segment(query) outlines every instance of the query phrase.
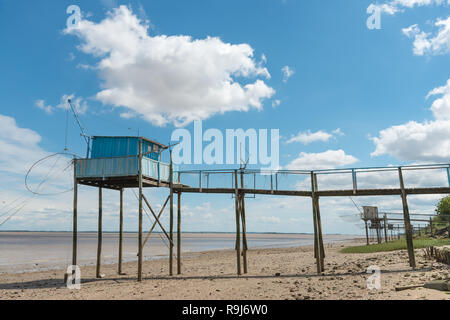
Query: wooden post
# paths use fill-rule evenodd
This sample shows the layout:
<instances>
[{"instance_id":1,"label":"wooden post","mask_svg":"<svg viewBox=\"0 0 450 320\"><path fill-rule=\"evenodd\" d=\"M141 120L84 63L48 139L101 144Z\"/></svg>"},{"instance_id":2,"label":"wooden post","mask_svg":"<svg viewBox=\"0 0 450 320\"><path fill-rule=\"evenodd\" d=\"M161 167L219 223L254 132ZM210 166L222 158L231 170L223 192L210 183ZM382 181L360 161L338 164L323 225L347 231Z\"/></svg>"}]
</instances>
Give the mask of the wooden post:
<instances>
[{"instance_id":1,"label":"wooden post","mask_svg":"<svg viewBox=\"0 0 450 320\"><path fill-rule=\"evenodd\" d=\"M433 236L433 228L432 221L432 217L430 217L430 235Z\"/></svg>"},{"instance_id":2,"label":"wooden post","mask_svg":"<svg viewBox=\"0 0 450 320\"><path fill-rule=\"evenodd\" d=\"M234 173L235 181L235 198L236 220L236 243L235 247L237 256L237 274L241 276L241 271L240 256L241 252L240 247L240 203L240 196L238 188L238 176L237 171L236 169Z\"/></svg>"},{"instance_id":3,"label":"wooden post","mask_svg":"<svg viewBox=\"0 0 450 320\"><path fill-rule=\"evenodd\" d=\"M401 194L403 207L404 218L405 230L406 239L410 266L415 269L416 267L414 251L412 232L412 229L411 225L408 205L406 192L405 190L402 170L399 166L398 170L400 186L401 190Z\"/></svg>"},{"instance_id":4,"label":"wooden post","mask_svg":"<svg viewBox=\"0 0 450 320\"><path fill-rule=\"evenodd\" d=\"M241 195L241 213L242 227L243 239L242 237L243 243L243 264L244 273L245 275L248 271L247 264L247 252L248 248L247 246L246 229L245 208L245 195L243 192ZM241 188L245 190L244 183L244 174L242 170L241 172Z\"/></svg>"},{"instance_id":5,"label":"wooden post","mask_svg":"<svg viewBox=\"0 0 450 320\"><path fill-rule=\"evenodd\" d=\"M322 228L321 221L319 198L320 197L316 196L316 209L318 232L319 247L320 251L321 267L322 272L326 271L325 270L325 261L324 263L325 256L325 252L323 242ZM314 174L314 177L315 191L318 191L318 189L317 174Z\"/></svg>"},{"instance_id":6,"label":"wooden post","mask_svg":"<svg viewBox=\"0 0 450 320\"><path fill-rule=\"evenodd\" d=\"M366 219L364 220L365 224L366 240L366 244L369 245L369 241L368 228L367 220Z\"/></svg>"},{"instance_id":7,"label":"wooden post","mask_svg":"<svg viewBox=\"0 0 450 320\"><path fill-rule=\"evenodd\" d=\"M172 276L173 274L173 208L174 205L173 200L173 165L172 154L172 150L170 150L170 166L169 173L170 201L170 221L169 234L170 238L169 251L169 275Z\"/></svg>"},{"instance_id":8,"label":"wooden post","mask_svg":"<svg viewBox=\"0 0 450 320\"><path fill-rule=\"evenodd\" d=\"M101 278L101 262L102 242L102 187L98 187L99 191L98 197L99 195L98 204L98 238L97 257L96 274L96 278Z\"/></svg>"},{"instance_id":9,"label":"wooden post","mask_svg":"<svg viewBox=\"0 0 450 320\"><path fill-rule=\"evenodd\" d=\"M378 244L381 244L381 240L380 229L381 225L380 227L380 223L379 219L377 219L376 230L377 240Z\"/></svg>"},{"instance_id":10,"label":"wooden post","mask_svg":"<svg viewBox=\"0 0 450 320\"><path fill-rule=\"evenodd\" d=\"M384 215L384 229L385 241L387 244L388 240L387 227L387 217L385 213Z\"/></svg>"},{"instance_id":11,"label":"wooden post","mask_svg":"<svg viewBox=\"0 0 450 320\"><path fill-rule=\"evenodd\" d=\"M314 176L314 172L311 172L311 176L312 196L313 216L314 232L314 255L316 259L317 269L317 274L321 274L322 270L321 263L321 257L319 245L318 232L317 217L317 213L315 197L315 189Z\"/></svg>"},{"instance_id":12,"label":"wooden post","mask_svg":"<svg viewBox=\"0 0 450 320\"><path fill-rule=\"evenodd\" d=\"M177 274L181 275L181 192L178 192L177 205Z\"/></svg>"},{"instance_id":13,"label":"wooden post","mask_svg":"<svg viewBox=\"0 0 450 320\"><path fill-rule=\"evenodd\" d=\"M139 211L138 216L139 214L138 231L138 281L142 281L142 269L143 259L142 235L143 213L143 206L142 202L143 198L143 183L142 160L142 141L143 140L139 139L139 153L138 158L139 182Z\"/></svg>"},{"instance_id":14,"label":"wooden post","mask_svg":"<svg viewBox=\"0 0 450 320\"><path fill-rule=\"evenodd\" d=\"M119 239L119 253L118 270L118 274L121 275L123 274L122 270L123 250L123 194L124 190L122 189L120 189L120 220Z\"/></svg>"},{"instance_id":15,"label":"wooden post","mask_svg":"<svg viewBox=\"0 0 450 320\"><path fill-rule=\"evenodd\" d=\"M76 175L77 160L75 158L74 160L74 188L73 209L73 235L72 260L72 264L73 266L77 265L77 213L78 191L78 185Z\"/></svg>"}]
</instances>

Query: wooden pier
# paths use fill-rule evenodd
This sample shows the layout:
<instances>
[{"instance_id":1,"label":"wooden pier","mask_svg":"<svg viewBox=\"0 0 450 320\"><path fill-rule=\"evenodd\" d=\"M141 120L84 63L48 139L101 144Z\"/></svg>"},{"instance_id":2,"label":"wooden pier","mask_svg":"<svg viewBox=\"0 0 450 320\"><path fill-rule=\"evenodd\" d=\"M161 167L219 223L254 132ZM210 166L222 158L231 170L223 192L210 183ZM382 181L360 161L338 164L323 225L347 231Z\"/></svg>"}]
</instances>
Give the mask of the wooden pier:
<instances>
[{"instance_id":1,"label":"wooden pier","mask_svg":"<svg viewBox=\"0 0 450 320\"><path fill-rule=\"evenodd\" d=\"M125 174L121 176L110 176L103 174L99 176L85 176L80 168L89 164L92 159L79 159L74 161L73 242L73 255L72 264L77 265L77 217L78 185L80 184L99 188L99 212L98 235L97 277L101 277L102 213L102 189L118 190L120 194L120 227L118 273L122 273L123 208L123 190L127 188L139 188L138 268L137 275L138 282L143 280L143 248L157 223L170 243L169 252L169 275L173 276L174 260L174 197L177 196L177 239L176 243L177 275L181 274L181 247L182 243L181 212L181 200L183 194L230 194L235 200L236 239L235 243L237 275L246 274L248 270L247 255L247 242L245 210L245 201L246 195L259 195L305 197L311 198L313 210L314 250L318 274L326 272L325 263L325 254L322 230L322 221L320 211L320 197L401 196L403 210L403 217L408 251L409 263L412 268L416 267L412 237L412 229L407 198L409 195L450 194L450 164L415 166L325 170L307 171L287 171L265 172L257 170L241 169L231 170L185 171L174 170L174 166L171 159L168 169L168 175L161 177L159 167L157 171L158 175L148 173L143 164L145 154L142 149L142 141L139 141L139 148L134 174ZM405 187L404 172L411 170L439 170L447 173L448 185L439 187L432 186L426 187ZM397 175L398 187L394 188L358 188L357 173L368 173L389 172ZM347 189L329 190L321 190L318 181L318 176L335 173L352 175L352 187ZM169 189L169 194L160 212L156 214L143 193L144 188L154 188L161 187ZM283 189L279 183L279 175L298 177L300 175L309 179L311 188L307 190L298 190L294 187ZM148 207L156 221L143 241L142 217L144 205ZM256 174L270 178L270 183L266 186L257 186L256 181L251 188L245 182L245 177L251 176L256 178ZM169 203L169 232L164 227L159 220ZM210 175L222 175L222 185L210 185L209 180ZM184 177L190 177L190 181L184 183ZM206 176L207 184L202 183Z\"/></svg>"}]
</instances>

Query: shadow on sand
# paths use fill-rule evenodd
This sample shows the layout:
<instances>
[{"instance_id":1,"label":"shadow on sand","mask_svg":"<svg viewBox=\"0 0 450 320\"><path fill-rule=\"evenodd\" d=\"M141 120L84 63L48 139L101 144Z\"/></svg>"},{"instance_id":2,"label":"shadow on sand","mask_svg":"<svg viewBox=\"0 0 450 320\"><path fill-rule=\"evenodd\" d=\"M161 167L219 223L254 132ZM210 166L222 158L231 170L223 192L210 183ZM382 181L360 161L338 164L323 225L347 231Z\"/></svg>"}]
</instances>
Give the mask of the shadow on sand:
<instances>
[{"instance_id":1,"label":"shadow on sand","mask_svg":"<svg viewBox=\"0 0 450 320\"><path fill-rule=\"evenodd\" d=\"M241 275L243 276L231 275L205 276L178 276L144 277L144 281L155 280L179 281L190 280L209 280L232 279L262 279L291 278L295 279L310 278L315 278L320 277L324 278L328 277L351 276L370 275L365 272L357 272L353 273L349 273L317 274L291 274L269 275ZM62 276L61 279L44 279L25 282L0 283L0 290L43 289L56 288L54 289L64 288L65 284ZM91 278L86 278L81 280L81 285L85 284L99 282L105 282L112 281L118 283L136 281L136 277L125 276L121 277L106 277L101 279ZM381 270L381 274L391 274L407 272L411 273L431 271L431 268L422 268L413 270L409 269L401 270Z\"/></svg>"}]
</instances>

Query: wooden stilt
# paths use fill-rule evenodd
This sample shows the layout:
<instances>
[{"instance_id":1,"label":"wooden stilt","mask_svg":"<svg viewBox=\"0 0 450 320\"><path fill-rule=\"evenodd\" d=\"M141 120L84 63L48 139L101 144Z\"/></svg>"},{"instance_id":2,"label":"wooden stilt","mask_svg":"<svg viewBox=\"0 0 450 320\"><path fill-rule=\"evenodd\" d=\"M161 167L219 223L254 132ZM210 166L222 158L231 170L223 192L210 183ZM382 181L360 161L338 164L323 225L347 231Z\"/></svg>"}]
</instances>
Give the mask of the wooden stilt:
<instances>
[{"instance_id":1,"label":"wooden stilt","mask_svg":"<svg viewBox=\"0 0 450 320\"><path fill-rule=\"evenodd\" d=\"M412 232L412 228L410 220L409 210L407 201L407 197L404 185L402 170L401 168L398 168L399 178L403 208L406 239L407 245L410 265L414 270L416 267L413 242Z\"/></svg>"},{"instance_id":2,"label":"wooden stilt","mask_svg":"<svg viewBox=\"0 0 450 320\"><path fill-rule=\"evenodd\" d=\"M245 208L245 195L243 192L241 195L241 202L240 209L242 226L243 254L243 270L244 274L248 273L247 260L247 252L248 248L247 246L246 229ZM244 176L242 171L241 173L241 188L245 190L244 181Z\"/></svg>"},{"instance_id":3,"label":"wooden stilt","mask_svg":"<svg viewBox=\"0 0 450 320\"><path fill-rule=\"evenodd\" d=\"M123 250L123 194L124 190L122 188L120 191L120 214L119 243L119 253L118 270L118 274L121 275L123 274L122 270Z\"/></svg>"},{"instance_id":4,"label":"wooden stilt","mask_svg":"<svg viewBox=\"0 0 450 320\"><path fill-rule=\"evenodd\" d=\"M321 264L321 269L323 273L325 270L325 264L324 260L325 258L325 252L323 243L323 239L321 221L320 210L319 201L319 197L316 197L316 209L317 221L318 229L317 227L318 235L318 241Z\"/></svg>"},{"instance_id":5,"label":"wooden stilt","mask_svg":"<svg viewBox=\"0 0 450 320\"><path fill-rule=\"evenodd\" d=\"M72 264L73 266L77 265L77 213L78 191L78 184L76 176L77 159L74 159L74 188L73 209L73 235L72 260Z\"/></svg>"},{"instance_id":6,"label":"wooden stilt","mask_svg":"<svg viewBox=\"0 0 450 320\"><path fill-rule=\"evenodd\" d=\"M178 192L177 205L177 274L181 275L181 192Z\"/></svg>"},{"instance_id":7,"label":"wooden stilt","mask_svg":"<svg viewBox=\"0 0 450 320\"><path fill-rule=\"evenodd\" d=\"M317 213L316 203L315 198L316 198L315 193L314 173L312 172L311 171L311 175L312 197L313 216L314 232L314 255L316 259L317 271L318 274L321 274L322 270L321 263L321 258L319 240L318 234Z\"/></svg>"},{"instance_id":8,"label":"wooden stilt","mask_svg":"<svg viewBox=\"0 0 450 320\"><path fill-rule=\"evenodd\" d=\"M173 211L174 207L173 198L173 166L172 155L172 151L170 151L170 163L169 176L170 198L170 219L169 234L170 238L169 251L169 275L172 276L173 274L173 246L174 248L173 241Z\"/></svg>"},{"instance_id":9,"label":"wooden stilt","mask_svg":"<svg viewBox=\"0 0 450 320\"><path fill-rule=\"evenodd\" d=\"M433 236L433 230L432 217L430 217L430 235Z\"/></svg>"},{"instance_id":10,"label":"wooden stilt","mask_svg":"<svg viewBox=\"0 0 450 320\"><path fill-rule=\"evenodd\" d=\"M98 241L97 254L96 275L97 278L101 278L101 262L102 242L102 187L99 187L98 212Z\"/></svg>"},{"instance_id":11,"label":"wooden stilt","mask_svg":"<svg viewBox=\"0 0 450 320\"><path fill-rule=\"evenodd\" d=\"M324 263L325 256L325 252L323 242L322 228L320 211L319 198L318 196L315 197L316 201L316 207L317 223L318 229L317 227L318 234L319 248L321 263L321 269L323 273L325 270L325 261ZM314 175L315 191L319 190L318 189L317 174Z\"/></svg>"},{"instance_id":12,"label":"wooden stilt","mask_svg":"<svg viewBox=\"0 0 450 320\"><path fill-rule=\"evenodd\" d=\"M365 224L366 240L366 244L369 245L369 241L368 228L367 220L366 219L364 220Z\"/></svg>"},{"instance_id":13,"label":"wooden stilt","mask_svg":"<svg viewBox=\"0 0 450 320\"><path fill-rule=\"evenodd\" d=\"M385 213L384 215L384 231L385 241L387 244L388 240L387 224L387 217Z\"/></svg>"},{"instance_id":14,"label":"wooden stilt","mask_svg":"<svg viewBox=\"0 0 450 320\"><path fill-rule=\"evenodd\" d=\"M139 211L138 216L139 214L138 231L138 281L142 281L142 270L143 258L142 235L143 213L143 206L142 202L143 198L143 183L142 160L142 140L139 140Z\"/></svg>"},{"instance_id":15,"label":"wooden stilt","mask_svg":"<svg viewBox=\"0 0 450 320\"><path fill-rule=\"evenodd\" d=\"M240 244L240 196L238 188L238 177L237 170L235 170L235 198L236 220L236 243L235 247L237 256L237 274L241 276L241 265L240 256L241 255Z\"/></svg>"}]
</instances>

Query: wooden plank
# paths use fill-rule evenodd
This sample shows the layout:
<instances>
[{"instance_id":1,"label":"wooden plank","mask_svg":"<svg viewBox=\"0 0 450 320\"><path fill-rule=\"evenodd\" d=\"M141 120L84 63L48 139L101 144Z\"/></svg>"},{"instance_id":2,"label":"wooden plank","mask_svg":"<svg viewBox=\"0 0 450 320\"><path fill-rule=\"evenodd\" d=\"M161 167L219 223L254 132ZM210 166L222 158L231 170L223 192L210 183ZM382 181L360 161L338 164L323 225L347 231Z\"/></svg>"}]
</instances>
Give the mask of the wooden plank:
<instances>
[{"instance_id":1,"label":"wooden plank","mask_svg":"<svg viewBox=\"0 0 450 320\"><path fill-rule=\"evenodd\" d=\"M410 220L409 210L407 200L407 196L404 185L402 170L401 168L398 168L400 187L402 191L401 195L402 199L404 219L406 239L410 266L414 269L416 268L413 241L412 232L412 228Z\"/></svg>"},{"instance_id":2,"label":"wooden plank","mask_svg":"<svg viewBox=\"0 0 450 320\"><path fill-rule=\"evenodd\" d=\"M358 189L354 195L353 190L325 190L317 191L316 195L320 197L337 197L360 196L372 196L395 195L401 195L402 193L401 189ZM247 194L273 195L284 196L296 196L311 197L311 191L273 190L255 189L245 189L241 191ZM406 194L416 195L419 194L446 194L450 193L450 188L443 187L441 188L417 188L405 189ZM207 189L203 188L201 193L226 194L234 194L235 190L231 188L211 188ZM174 186L174 190L177 192L192 193L200 193L199 188L182 187Z\"/></svg>"},{"instance_id":3,"label":"wooden plank","mask_svg":"<svg viewBox=\"0 0 450 320\"><path fill-rule=\"evenodd\" d=\"M98 238L97 255L96 274L96 278L101 278L101 262L102 242L102 188L98 188L99 192L98 197Z\"/></svg>"}]
</instances>

